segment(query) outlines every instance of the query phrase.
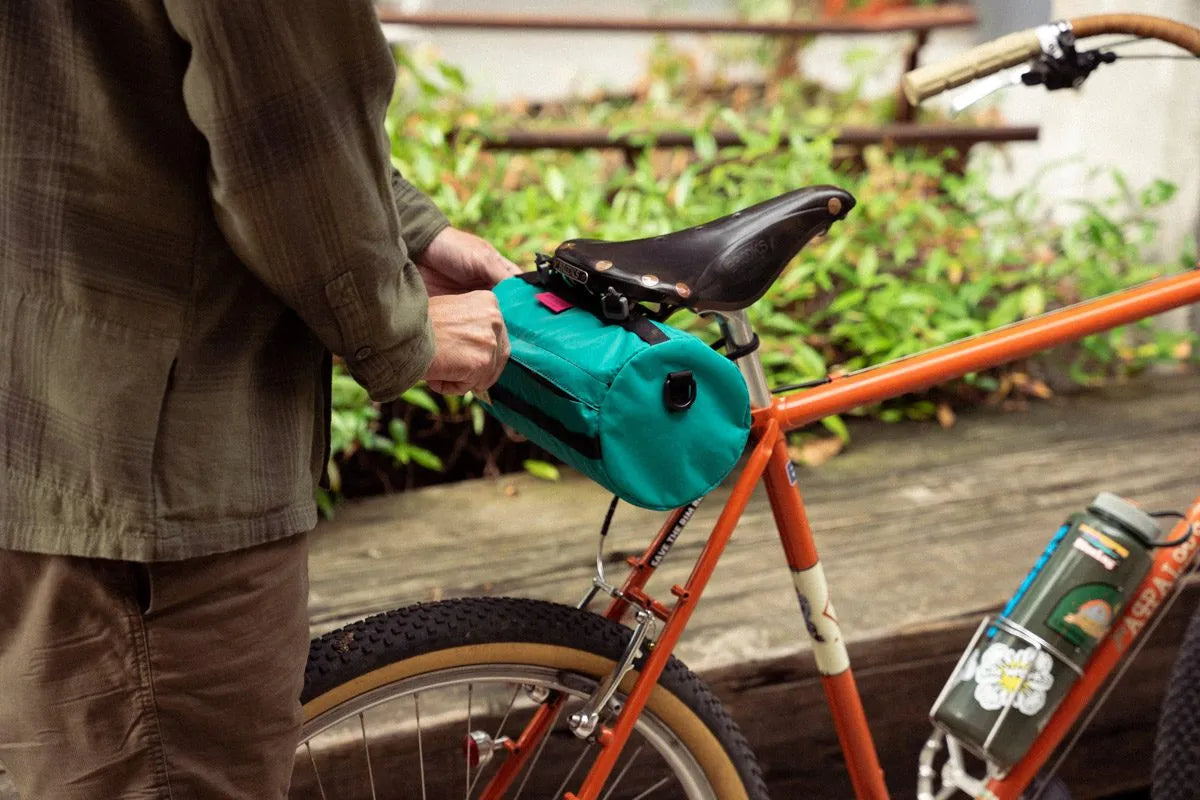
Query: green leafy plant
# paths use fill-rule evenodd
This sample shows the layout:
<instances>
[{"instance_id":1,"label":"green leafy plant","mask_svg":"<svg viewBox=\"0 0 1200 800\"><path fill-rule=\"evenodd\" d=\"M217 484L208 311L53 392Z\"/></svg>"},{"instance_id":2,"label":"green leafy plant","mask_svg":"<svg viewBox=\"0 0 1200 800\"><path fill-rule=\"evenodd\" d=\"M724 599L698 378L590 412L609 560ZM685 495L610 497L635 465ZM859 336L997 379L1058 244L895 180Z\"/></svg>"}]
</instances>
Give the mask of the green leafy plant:
<instances>
[{"instance_id":1,"label":"green leafy plant","mask_svg":"<svg viewBox=\"0 0 1200 800\"><path fill-rule=\"evenodd\" d=\"M332 378L330 437L331 457L327 467L329 489L318 489L318 505L323 514L329 516L343 487L342 468L360 453L380 454L396 465L416 464L433 471L442 471L442 459L432 452L409 441L407 424L403 419L392 417L383 422L378 404L371 401L366 391L339 365L335 366ZM413 387L404 393L402 402L436 415L441 410L425 388Z\"/></svg>"},{"instance_id":2,"label":"green leafy plant","mask_svg":"<svg viewBox=\"0 0 1200 800\"><path fill-rule=\"evenodd\" d=\"M670 91L646 88L640 97L543 107L470 105L463 100L464 80L455 68L402 57L402 83L388 121L394 161L408 178L433 198L455 224L484 236L519 264L531 265L535 254L577 236L620 240L656 235L704 222L808 184L836 184L856 195L859 204L825 241L805 248L750 313L762 340L762 356L772 384L790 384L888 361L1148 279L1194 261L1194 251L1158 264L1144 255L1157 230L1150 212L1169 200L1175 189L1161 180L1138 187L1115 175L1109 198L1079 205L1077 216L1057 223L1041 208L1036 184L1009 198L988 193L985 167L966 167L960 153L872 147L855 156L834 146L836 125L872 116L852 97L812 106L813 89L793 78L750 89L757 100L733 109L734 89L704 94L693 71L659 54L647 86L657 83ZM552 464L530 445L495 456L511 442L471 399L438 398L418 388L385 410L370 404L344 373L335 379L335 466L380 469L379 462L432 469L445 466L417 436L433 431L458 455L475 445L479 469L455 475L487 474L510 467L553 479ZM1085 385L1138 373L1151 365L1192 359L1192 336L1146 325L1101 334L1037 360L999 367L903 400L855 412L885 421L937 418L948 425L957 406L1043 396L1071 383ZM540 124L590 122L620 133L672 130L689 132L695 148L668 150L647 147L629 158L618 150L508 152L485 149L481 137L532 117ZM712 132L718 127L737 132L744 144L720 148ZM843 419L830 418L823 427L843 443L850 435ZM705 323L682 314L671 321L710 336Z\"/></svg>"}]
</instances>

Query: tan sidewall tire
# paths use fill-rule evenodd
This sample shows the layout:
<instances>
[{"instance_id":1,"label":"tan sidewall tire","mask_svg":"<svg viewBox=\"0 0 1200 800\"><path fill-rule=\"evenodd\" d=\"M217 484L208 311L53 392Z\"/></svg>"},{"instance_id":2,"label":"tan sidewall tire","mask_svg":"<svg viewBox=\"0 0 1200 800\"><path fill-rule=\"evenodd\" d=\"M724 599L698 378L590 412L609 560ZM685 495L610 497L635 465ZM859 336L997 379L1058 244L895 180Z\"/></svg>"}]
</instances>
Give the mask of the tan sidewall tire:
<instances>
[{"instance_id":1,"label":"tan sidewall tire","mask_svg":"<svg viewBox=\"0 0 1200 800\"><path fill-rule=\"evenodd\" d=\"M393 662L337 686L303 705L305 727L319 716L356 697L386 685L424 674L452 668L480 665L520 664L574 672L598 679L610 672L614 662L602 656L565 646L518 642L498 642L448 648ZM681 700L660 685L654 688L646 708L677 736L703 770L719 800L747 800L748 795L735 766L718 739L699 717ZM632 672L621 686L627 692L637 675Z\"/></svg>"}]
</instances>

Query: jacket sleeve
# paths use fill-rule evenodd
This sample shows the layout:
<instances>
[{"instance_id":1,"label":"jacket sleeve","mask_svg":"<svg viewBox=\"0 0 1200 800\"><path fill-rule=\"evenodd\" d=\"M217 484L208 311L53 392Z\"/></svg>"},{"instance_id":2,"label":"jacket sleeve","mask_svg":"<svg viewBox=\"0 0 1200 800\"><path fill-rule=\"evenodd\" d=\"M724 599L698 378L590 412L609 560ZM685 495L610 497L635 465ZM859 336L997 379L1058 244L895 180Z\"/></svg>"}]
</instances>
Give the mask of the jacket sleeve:
<instances>
[{"instance_id":1,"label":"jacket sleeve","mask_svg":"<svg viewBox=\"0 0 1200 800\"><path fill-rule=\"evenodd\" d=\"M434 353L425 290L400 233L384 119L394 82L394 64L369 0L303 3L251 2L244 0L163 0L170 23L189 48L182 92L191 119L207 141L209 187L218 225L238 256L259 279L290 306L377 400L393 400L423 375Z\"/></svg>"},{"instance_id":2,"label":"jacket sleeve","mask_svg":"<svg viewBox=\"0 0 1200 800\"><path fill-rule=\"evenodd\" d=\"M392 170L392 184L399 220L401 240L405 243L411 256L415 258L423 251L437 234L450 225L449 221L432 200L422 193L404 178L398 170Z\"/></svg>"}]
</instances>

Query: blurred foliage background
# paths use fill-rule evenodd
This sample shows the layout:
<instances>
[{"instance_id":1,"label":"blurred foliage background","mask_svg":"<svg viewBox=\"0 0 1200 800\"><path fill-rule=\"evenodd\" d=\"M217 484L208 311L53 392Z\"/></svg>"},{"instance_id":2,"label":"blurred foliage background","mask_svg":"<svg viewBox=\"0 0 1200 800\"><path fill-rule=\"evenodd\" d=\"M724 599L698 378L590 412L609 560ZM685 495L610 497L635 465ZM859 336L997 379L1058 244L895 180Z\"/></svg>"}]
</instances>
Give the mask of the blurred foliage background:
<instances>
[{"instance_id":1,"label":"blurred foliage background","mask_svg":"<svg viewBox=\"0 0 1200 800\"><path fill-rule=\"evenodd\" d=\"M478 233L520 265L532 267L534 252L550 252L563 240L580 236L617 240L653 236L710 220L807 184L838 184L858 197L858 206L827 238L804 249L752 311L771 384L789 384L885 362L1183 268L1195 263L1194 245L1167 264L1144 257L1156 227L1147 212L1169 200L1175 188L1163 180L1116 181L1117 192L1102 201L1081 202L1069 223L1054 223L1039 201L1038 181L1007 198L988 194L986 159L965 159L961 153L877 146L854 152L834 147L838 126L886 122L894 112L890 98L867 103L855 90L834 93L793 73L772 73L761 83L734 83L705 77L691 58L671 50L663 40L636 91L625 95L597 94L554 103L470 104L462 74L451 65L399 54L399 83L388 122L394 162L406 177L433 198L456 226ZM554 464L529 443L513 440L470 398L441 397L416 386L399 402L379 406L340 369L334 379L332 491L320 497L327 514L339 498L524 469L554 479ZM1029 399L1138 374L1153 365L1178 365L1193 360L1193 335L1144 324L1103 334L1038 358L967 377L919 395L853 413L874 421L931 420L951 426L959 409L980 404L1018 407ZM483 148L483 139L513 127L554 129L595 126L647 145L630 157L618 150L508 152ZM814 464L834 453L851 437L845 419L829 418L821 429L796 435L794 456ZM740 45L720 54L731 64L748 59L777 64L780 53ZM686 132L694 147L668 150L649 147L653 133ZM717 147L714 130L739 133L742 146ZM682 313L671 321L709 336L701 321Z\"/></svg>"}]
</instances>

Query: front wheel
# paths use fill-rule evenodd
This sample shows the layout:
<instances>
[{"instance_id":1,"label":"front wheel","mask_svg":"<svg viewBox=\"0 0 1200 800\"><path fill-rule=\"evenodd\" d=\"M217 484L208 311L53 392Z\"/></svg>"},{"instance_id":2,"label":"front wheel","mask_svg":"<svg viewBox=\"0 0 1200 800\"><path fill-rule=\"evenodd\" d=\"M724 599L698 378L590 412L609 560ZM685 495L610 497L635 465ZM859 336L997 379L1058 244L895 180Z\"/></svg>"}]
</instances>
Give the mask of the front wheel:
<instances>
[{"instance_id":1,"label":"front wheel","mask_svg":"<svg viewBox=\"0 0 1200 800\"><path fill-rule=\"evenodd\" d=\"M477 797L506 759L505 736L516 739L543 699L560 695L565 699L549 731L504 796L557 798L578 788L599 746L577 738L565 724L622 655L630 629L585 611L545 602L504 598L473 598L418 605L376 616L327 634L312 643L305 682L303 739L297 754L291 797L330 800ZM645 798L685 798L689 800L766 800L761 772L742 734L710 690L678 660L671 658L600 796L606 800Z\"/></svg>"}]
</instances>

